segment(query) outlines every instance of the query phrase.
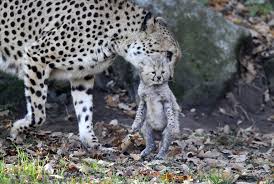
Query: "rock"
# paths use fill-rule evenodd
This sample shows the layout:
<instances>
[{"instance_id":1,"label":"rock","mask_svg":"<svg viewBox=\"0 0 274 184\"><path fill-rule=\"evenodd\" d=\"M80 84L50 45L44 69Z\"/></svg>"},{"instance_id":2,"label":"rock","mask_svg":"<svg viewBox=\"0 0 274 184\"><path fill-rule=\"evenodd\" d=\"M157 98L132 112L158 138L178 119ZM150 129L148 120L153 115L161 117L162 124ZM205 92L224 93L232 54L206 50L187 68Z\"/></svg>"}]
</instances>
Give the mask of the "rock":
<instances>
[{"instance_id":1,"label":"rock","mask_svg":"<svg viewBox=\"0 0 274 184\"><path fill-rule=\"evenodd\" d=\"M22 111L25 111L25 103L24 87L23 80L19 80L17 77L9 75L0 71L0 112L1 110L1 106L4 105L9 108L11 107L15 107L19 105L22 105ZM67 95L62 93L69 91L70 91L70 86L69 82L65 81L50 81L49 88L50 89L48 93L48 101L55 102L66 102L67 100Z\"/></svg>"},{"instance_id":2,"label":"rock","mask_svg":"<svg viewBox=\"0 0 274 184\"><path fill-rule=\"evenodd\" d=\"M274 58L271 59L266 62L265 61L264 68L265 72L269 85L270 94L273 95L274 95L274 72L273 74L274 68Z\"/></svg>"},{"instance_id":3,"label":"rock","mask_svg":"<svg viewBox=\"0 0 274 184\"><path fill-rule=\"evenodd\" d=\"M0 72L0 109L1 111L1 106L4 105L7 107L11 107L15 106L19 104L24 104L22 103L24 100L24 88L23 81L19 80L15 77L8 75L4 73Z\"/></svg>"},{"instance_id":4,"label":"rock","mask_svg":"<svg viewBox=\"0 0 274 184\"><path fill-rule=\"evenodd\" d=\"M123 58L119 57L118 57L115 62L112 66L114 74L113 78L117 79L114 81L119 84L118 85L126 88L131 99L131 100L135 100L137 97L137 92L139 81L138 73L137 72L133 66L129 63L123 60ZM96 77L98 78L97 75Z\"/></svg>"},{"instance_id":5,"label":"rock","mask_svg":"<svg viewBox=\"0 0 274 184\"><path fill-rule=\"evenodd\" d=\"M190 0L135 0L140 6L149 7L157 14L165 18L169 24L170 28L174 33L182 48L183 56L181 61L177 63L175 74L175 80L172 86L174 92L178 98L179 102L185 105L207 105L214 104L219 97L221 97L229 82L233 79L234 75L237 71L237 57L239 49L244 40L250 36L249 32L243 28L227 21L220 14ZM131 67L124 64L121 72L118 68L117 73L123 73L119 81L126 82L131 91L135 91L137 78Z\"/></svg>"},{"instance_id":6,"label":"rock","mask_svg":"<svg viewBox=\"0 0 274 184\"><path fill-rule=\"evenodd\" d=\"M225 134L229 134L231 131L231 130L229 125L225 125L223 129L223 130Z\"/></svg>"},{"instance_id":7,"label":"rock","mask_svg":"<svg viewBox=\"0 0 274 184\"><path fill-rule=\"evenodd\" d=\"M196 129L195 132L196 134L201 136L202 135L206 132L205 131L204 129Z\"/></svg>"},{"instance_id":8,"label":"rock","mask_svg":"<svg viewBox=\"0 0 274 184\"><path fill-rule=\"evenodd\" d=\"M54 171L53 167L51 163L47 163L44 167L44 171L49 174L53 174L54 172Z\"/></svg>"}]
</instances>

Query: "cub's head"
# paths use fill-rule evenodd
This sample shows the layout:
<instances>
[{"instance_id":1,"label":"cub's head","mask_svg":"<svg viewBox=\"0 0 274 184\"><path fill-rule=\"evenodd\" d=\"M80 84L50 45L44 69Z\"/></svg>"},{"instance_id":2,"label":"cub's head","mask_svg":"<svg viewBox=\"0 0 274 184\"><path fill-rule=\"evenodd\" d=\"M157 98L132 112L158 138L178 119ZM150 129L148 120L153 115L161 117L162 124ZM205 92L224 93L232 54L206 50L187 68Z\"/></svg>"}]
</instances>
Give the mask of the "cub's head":
<instances>
[{"instance_id":1,"label":"cub's head","mask_svg":"<svg viewBox=\"0 0 274 184\"><path fill-rule=\"evenodd\" d=\"M168 63L171 68L171 77L173 77L174 66L177 61L181 58L181 50L178 43L175 39L172 33L168 30L167 25L163 18L159 17L153 17L151 13L148 13L145 17L141 26L140 33L135 36L132 42L128 44L127 53L126 59L133 64L137 68L145 66L153 61L160 61L164 59ZM140 66L139 63L144 63Z\"/></svg>"},{"instance_id":2,"label":"cub's head","mask_svg":"<svg viewBox=\"0 0 274 184\"><path fill-rule=\"evenodd\" d=\"M170 66L170 62L166 62L168 61L164 58L161 58L161 60L151 60L149 63L148 61L145 65L142 61L139 65L140 65L139 68L140 79L142 80L145 85L149 86L156 85L160 85L169 81L171 77L172 71L171 72L172 68Z\"/></svg>"}]
</instances>

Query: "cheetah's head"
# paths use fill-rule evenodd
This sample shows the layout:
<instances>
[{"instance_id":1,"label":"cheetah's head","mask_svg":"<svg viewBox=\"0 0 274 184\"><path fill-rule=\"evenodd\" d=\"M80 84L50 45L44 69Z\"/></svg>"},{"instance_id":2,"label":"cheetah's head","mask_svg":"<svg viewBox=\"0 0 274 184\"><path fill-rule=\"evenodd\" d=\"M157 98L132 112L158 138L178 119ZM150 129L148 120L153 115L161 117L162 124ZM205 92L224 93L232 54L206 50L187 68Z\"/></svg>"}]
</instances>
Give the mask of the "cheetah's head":
<instances>
[{"instance_id":1,"label":"cheetah's head","mask_svg":"<svg viewBox=\"0 0 274 184\"><path fill-rule=\"evenodd\" d=\"M159 61L165 58L169 64L171 68L172 74L171 72L171 77L173 77L174 66L177 61L181 58L181 50L178 43L175 39L173 35L168 29L166 24L163 18L159 17L153 17L149 12L145 18L141 28L140 33L135 35L134 41L129 44L128 46L126 59L130 62L137 68L143 67L147 63L154 61Z\"/></svg>"}]
</instances>

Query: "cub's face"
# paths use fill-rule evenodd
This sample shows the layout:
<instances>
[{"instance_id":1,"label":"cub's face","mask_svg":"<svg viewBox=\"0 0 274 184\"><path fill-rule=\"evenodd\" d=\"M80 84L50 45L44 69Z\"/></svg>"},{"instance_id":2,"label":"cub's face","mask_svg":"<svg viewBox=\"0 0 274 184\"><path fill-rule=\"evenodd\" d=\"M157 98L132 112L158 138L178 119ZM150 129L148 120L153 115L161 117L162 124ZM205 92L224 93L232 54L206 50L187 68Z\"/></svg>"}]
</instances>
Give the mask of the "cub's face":
<instances>
[{"instance_id":1,"label":"cub's face","mask_svg":"<svg viewBox=\"0 0 274 184\"><path fill-rule=\"evenodd\" d=\"M170 64L164 61L160 61L162 62L150 62L143 66L140 72L140 77L143 82L148 86L157 85L164 84L162 83L168 82L171 77L171 69Z\"/></svg>"}]
</instances>

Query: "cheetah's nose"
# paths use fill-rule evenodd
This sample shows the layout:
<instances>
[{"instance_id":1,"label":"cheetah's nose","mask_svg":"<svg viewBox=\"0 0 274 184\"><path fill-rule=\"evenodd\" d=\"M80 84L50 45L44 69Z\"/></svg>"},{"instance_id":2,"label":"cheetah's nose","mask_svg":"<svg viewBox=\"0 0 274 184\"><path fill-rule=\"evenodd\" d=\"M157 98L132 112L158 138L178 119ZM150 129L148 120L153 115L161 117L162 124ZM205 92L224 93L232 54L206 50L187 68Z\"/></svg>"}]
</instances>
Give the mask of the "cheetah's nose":
<instances>
[{"instance_id":1,"label":"cheetah's nose","mask_svg":"<svg viewBox=\"0 0 274 184\"><path fill-rule=\"evenodd\" d=\"M159 76L157 77L158 81L161 79L161 76Z\"/></svg>"}]
</instances>

